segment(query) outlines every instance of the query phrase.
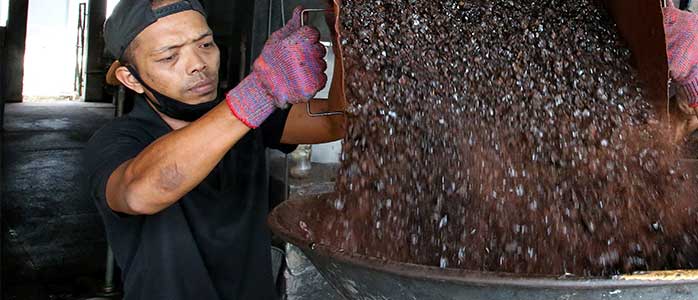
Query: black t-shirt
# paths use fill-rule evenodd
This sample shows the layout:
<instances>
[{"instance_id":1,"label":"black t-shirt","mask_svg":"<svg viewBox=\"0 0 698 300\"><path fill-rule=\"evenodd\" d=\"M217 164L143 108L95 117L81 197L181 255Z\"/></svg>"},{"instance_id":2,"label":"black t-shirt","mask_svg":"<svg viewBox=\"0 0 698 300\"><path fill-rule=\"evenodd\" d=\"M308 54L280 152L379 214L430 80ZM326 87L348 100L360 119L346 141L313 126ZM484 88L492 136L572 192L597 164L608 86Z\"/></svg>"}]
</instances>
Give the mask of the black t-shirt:
<instances>
[{"instance_id":1,"label":"black t-shirt","mask_svg":"<svg viewBox=\"0 0 698 300\"><path fill-rule=\"evenodd\" d=\"M231 149L202 183L176 203L160 213L150 216L128 216L116 213L107 206L105 194L107 181L112 172L124 162L135 157L149 145L172 130L146 102L143 98L137 97L132 112L107 124L92 137L85 150L85 169L89 192L102 216L108 238L122 272L126 300L183 299L273 299L275 295L271 266L270 247L270 233L265 222L268 212L268 168L265 148L274 148L287 152L292 151L295 147L279 143L289 111L277 110L258 130L252 130Z\"/></svg>"}]
</instances>

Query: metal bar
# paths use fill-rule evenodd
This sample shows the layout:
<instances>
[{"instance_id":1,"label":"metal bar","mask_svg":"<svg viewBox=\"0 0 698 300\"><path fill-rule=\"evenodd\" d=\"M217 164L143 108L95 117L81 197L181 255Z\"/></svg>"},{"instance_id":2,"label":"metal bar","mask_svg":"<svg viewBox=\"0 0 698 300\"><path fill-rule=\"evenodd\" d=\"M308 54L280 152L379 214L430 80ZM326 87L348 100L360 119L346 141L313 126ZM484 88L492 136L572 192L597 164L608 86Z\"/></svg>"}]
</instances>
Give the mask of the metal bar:
<instances>
[{"instance_id":1,"label":"metal bar","mask_svg":"<svg viewBox=\"0 0 698 300\"><path fill-rule=\"evenodd\" d=\"M286 23L285 8L285 2L284 0L280 0L281 17L282 23L282 25L283 27Z\"/></svg>"},{"instance_id":2,"label":"metal bar","mask_svg":"<svg viewBox=\"0 0 698 300\"><path fill-rule=\"evenodd\" d=\"M271 32L272 24L272 19L273 5L273 1L270 0L269 2L268 13L268 20L267 35L267 39L272 36L271 35L272 31Z\"/></svg>"},{"instance_id":3,"label":"metal bar","mask_svg":"<svg viewBox=\"0 0 698 300\"><path fill-rule=\"evenodd\" d=\"M112 250L110 246L108 246L107 256L107 260L105 276L105 281L104 285L103 290L106 293L112 293L114 290L113 278L114 276L114 255Z\"/></svg>"},{"instance_id":4,"label":"metal bar","mask_svg":"<svg viewBox=\"0 0 698 300\"><path fill-rule=\"evenodd\" d=\"M74 92L76 92L79 97L82 97L83 93L85 70L85 57L86 41L85 43L87 24L87 3L79 3L78 10L77 38L76 45L75 77L74 80Z\"/></svg>"}]
</instances>

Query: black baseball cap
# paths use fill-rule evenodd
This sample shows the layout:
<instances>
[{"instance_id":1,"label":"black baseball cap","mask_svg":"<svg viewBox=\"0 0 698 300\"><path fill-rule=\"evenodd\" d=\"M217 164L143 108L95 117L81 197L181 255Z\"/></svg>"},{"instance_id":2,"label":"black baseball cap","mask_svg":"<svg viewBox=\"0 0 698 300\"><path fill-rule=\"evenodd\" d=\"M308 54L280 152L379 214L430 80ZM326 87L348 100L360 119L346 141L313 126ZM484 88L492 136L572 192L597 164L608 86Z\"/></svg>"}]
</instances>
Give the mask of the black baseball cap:
<instances>
[{"instance_id":1,"label":"black baseball cap","mask_svg":"<svg viewBox=\"0 0 698 300\"><path fill-rule=\"evenodd\" d=\"M122 59L125 51L138 34L161 18L181 12L191 10L199 12L206 18L205 10L198 0L181 0L153 10L151 0L121 0L115 7L111 15L104 24L104 37L106 50L111 57L117 60L112 65L107 75L107 83L114 85L118 85L118 80L115 79L114 71L120 66L119 60Z\"/></svg>"},{"instance_id":2,"label":"black baseball cap","mask_svg":"<svg viewBox=\"0 0 698 300\"><path fill-rule=\"evenodd\" d=\"M114 59L121 59L125 50L140 32L157 21L159 19L170 15L189 10L194 10L206 16L203 6L196 0L184 0L167 5L154 10L152 8L150 0L121 0L114 9L111 15L107 20L104 27L105 48Z\"/></svg>"}]
</instances>

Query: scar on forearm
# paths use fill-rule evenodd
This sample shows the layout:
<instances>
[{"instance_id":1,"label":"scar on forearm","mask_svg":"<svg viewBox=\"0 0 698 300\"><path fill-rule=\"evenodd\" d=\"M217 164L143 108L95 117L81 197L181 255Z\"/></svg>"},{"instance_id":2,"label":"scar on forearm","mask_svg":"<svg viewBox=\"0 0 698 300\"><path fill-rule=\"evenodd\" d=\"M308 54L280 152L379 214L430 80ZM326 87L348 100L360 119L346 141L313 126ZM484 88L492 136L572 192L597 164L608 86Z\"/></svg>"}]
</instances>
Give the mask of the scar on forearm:
<instances>
[{"instance_id":1,"label":"scar on forearm","mask_svg":"<svg viewBox=\"0 0 698 300\"><path fill-rule=\"evenodd\" d=\"M161 169L160 171L158 183L163 191L168 192L172 191L178 188L182 184L186 177L179 171L176 163L167 166Z\"/></svg>"}]
</instances>

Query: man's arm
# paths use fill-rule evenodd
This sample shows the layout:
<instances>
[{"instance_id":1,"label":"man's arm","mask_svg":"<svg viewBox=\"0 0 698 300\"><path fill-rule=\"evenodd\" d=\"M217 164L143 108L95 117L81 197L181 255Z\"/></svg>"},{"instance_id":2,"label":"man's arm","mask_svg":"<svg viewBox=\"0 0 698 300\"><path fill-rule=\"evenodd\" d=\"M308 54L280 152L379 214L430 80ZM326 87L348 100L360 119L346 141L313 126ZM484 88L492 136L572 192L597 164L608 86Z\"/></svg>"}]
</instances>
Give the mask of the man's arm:
<instances>
[{"instance_id":1,"label":"man's arm","mask_svg":"<svg viewBox=\"0 0 698 300\"><path fill-rule=\"evenodd\" d=\"M298 7L294 12L294 17L286 26L272 36L253 65L253 72L239 83L237 87L227 93L226 100L198 120L159 139L147 147L134 158L122 164L109 176L106 189L107 204L114 211L134 215L155 214L169 207L201 183L223 157L250 129L259 127L273 112L277 106L283 106L289 103L305 103L326 84L324 57L324 48L319 42L319 32L311 27L299 27L302 8ZM293 81L284 80L288 78L297 79Z\"/></svg>"},{"instance_id":2,"label":"man's arm","mask_svg":"<svg viewBox=\"0 0 698 300\"><path fill-rule=\"evenodd\" d=\"M120 165L111 175L107 183L106 198L108 206L114 211L131 215L150 215L160 212L173 204L203 181L228 151L251 129L234 117L226 103L221 103L206 115L185 127L164 136L150 145L136 157Z\"/></svg>"}]
</instances>

